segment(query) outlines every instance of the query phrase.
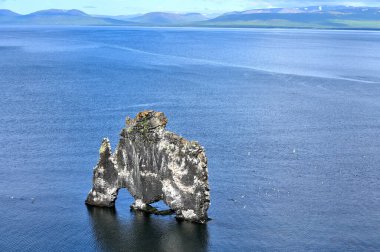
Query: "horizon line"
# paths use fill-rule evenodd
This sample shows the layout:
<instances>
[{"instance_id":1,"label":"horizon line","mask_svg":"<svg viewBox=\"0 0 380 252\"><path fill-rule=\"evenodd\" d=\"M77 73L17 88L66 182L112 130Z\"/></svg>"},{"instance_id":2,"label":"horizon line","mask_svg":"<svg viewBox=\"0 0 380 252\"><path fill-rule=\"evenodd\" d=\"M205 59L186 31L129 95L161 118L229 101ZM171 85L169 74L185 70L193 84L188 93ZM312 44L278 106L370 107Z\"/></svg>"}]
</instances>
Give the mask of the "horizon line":
<instances>
[{"instance_id":1,"label":"horizon line","mask_svg":"<svg viewBox=\"0 0 380 252\"><path fill-rule=\"evenodd\" d=\"M185 12L181 11L152 11L136 13L116 14L93 13L91 13L85 10L78 8L67 9L55 8L41 9L27 13L21 13L11 9L12 8L0 8L0 10L7 10L15 13L21 15L29 15L37 12L44 11L52 10L69 11L75 10L80 11L88 15L92 15L113 16L124 16L139 15L143 15L151 13L160 13L183 14L188 14L195 13L205 15L217 15L215 14L221 15L227 13L238 12L242 12L251 10L278 9L302 9L312 7L335 6L349 7L362 8L380 8L380 6L376 7L372 6L360 5L357 6L353 5L347 5L326 4L322 5L312 5L296 7L272 7L274 6L259 8L252 8L239 11L240 10L233 10L222 12L209 12L189 11Z\"/></svg>"}]
</instances>

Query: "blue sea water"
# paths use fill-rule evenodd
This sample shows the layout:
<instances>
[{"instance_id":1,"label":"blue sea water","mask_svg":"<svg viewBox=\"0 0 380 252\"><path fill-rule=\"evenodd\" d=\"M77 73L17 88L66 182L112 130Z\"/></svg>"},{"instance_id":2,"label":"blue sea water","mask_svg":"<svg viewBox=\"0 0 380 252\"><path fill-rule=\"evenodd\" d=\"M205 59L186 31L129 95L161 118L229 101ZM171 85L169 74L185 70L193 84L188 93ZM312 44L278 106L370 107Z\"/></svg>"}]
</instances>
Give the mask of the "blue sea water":
<instances>
[{"instance_id":1,"label":"blue sea water","mask_svg":"<svg viewBox=\"0 0 380 252\"><path fill-rule=\"evenodd\" d=\"M258 29L135 28L90 27L1 27L0 35L0 251L376 251L380 249L380 32ZM114 148L126 116L132 116L144 109L163 111L169 119L168 129L200 142L208 152L211 194L210 221L205 225L178 222L171 216L147 216L129 211L132 197L125 191L121 192L115 210L85 207L84 201L91 186L92 170L98 159L98 151L102 138L108 136Z\"/></svg>"}]
</instances>

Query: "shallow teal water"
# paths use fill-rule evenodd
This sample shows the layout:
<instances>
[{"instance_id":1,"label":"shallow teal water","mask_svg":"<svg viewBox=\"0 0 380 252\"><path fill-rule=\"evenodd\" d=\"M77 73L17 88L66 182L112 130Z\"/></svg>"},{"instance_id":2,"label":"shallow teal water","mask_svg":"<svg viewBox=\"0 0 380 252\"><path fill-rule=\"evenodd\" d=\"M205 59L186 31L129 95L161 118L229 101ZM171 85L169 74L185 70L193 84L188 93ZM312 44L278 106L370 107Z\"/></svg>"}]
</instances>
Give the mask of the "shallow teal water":
<instances>
[{"instance_id":1,"label":"shallow teal water","mask_svg":"<svg viewBox=\"0 0 380 252\"><path fill-rule=\"evenodd\" d=\"M380 170L380 32L255 29L193 29L74 27L55 28L49 27L6 27L0 29L0 139L2 143L0 150L0 251L7 251L178 251L272 251L276 250L297 251L359 251L380 249ZM91 186L92 169L98 158L98 149L103 137L108 136L115 147L126 115L132 116L144 109L163 110L169 119L169 129L204 145L208 154L212 203L209 214L213 220L206 225L179 223L170 217L145 216L128 211L132 200L126 191L121 193L115 211L85 207L84 200Z\"/></svg>"}]
</instances>

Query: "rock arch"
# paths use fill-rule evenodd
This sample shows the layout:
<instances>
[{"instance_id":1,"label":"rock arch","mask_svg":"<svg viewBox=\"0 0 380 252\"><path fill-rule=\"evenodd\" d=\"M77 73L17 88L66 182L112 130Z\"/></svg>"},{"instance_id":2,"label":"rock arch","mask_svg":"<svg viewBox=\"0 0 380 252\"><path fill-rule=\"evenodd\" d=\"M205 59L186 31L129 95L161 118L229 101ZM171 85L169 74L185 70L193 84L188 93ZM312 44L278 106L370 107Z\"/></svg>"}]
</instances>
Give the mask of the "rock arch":
<instances>
[{"instance_id":1,"label":"rock arch","mask_svg":"<svg viewBox=\"0 0 380 252\"><path fill-rule=\"evenodd\" d=\"M204 148L196 142L186 140L180 136L166 130L167 118L162 112L146 111L139 113L135 119L127 118L125 128L121 131L119 143L114 153L112 153L109 139L103 139L99 152L100 158L93 172L93 186L86 200L86 204L104 207L114 207L119 188L127 188L136 201L131 205L133 209L157 213L149 204L162 200L167 205L175 212L177 218L195 222L205 223L208 218L207 212L210 202L207 161Z\"/></svg>"}]
</instances>

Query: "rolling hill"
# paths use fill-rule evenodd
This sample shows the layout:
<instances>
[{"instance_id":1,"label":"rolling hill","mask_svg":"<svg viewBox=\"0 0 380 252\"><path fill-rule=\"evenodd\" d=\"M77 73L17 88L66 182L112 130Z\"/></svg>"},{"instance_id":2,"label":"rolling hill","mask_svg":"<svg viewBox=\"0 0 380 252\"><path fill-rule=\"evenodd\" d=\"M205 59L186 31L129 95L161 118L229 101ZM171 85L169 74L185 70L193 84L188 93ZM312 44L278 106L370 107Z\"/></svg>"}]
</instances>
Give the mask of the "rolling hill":
<instances>
[{"instance_id":1,"label":"rolling hill","mask_svg":"<svg viewBox=\"0 0 380 252\"><path fill-rule=\"evenodd\" d=\"M8 16L6 17L11 17L20 16L20 14L16 13L6 9L0 9L0 17L4 17Z\"/></svg>"},{"instance_id":2,"label":"rolling hill","mask_svg":"<svg viewBox=\"0 0 380 252\"><path fill-rule=\"evenodd\" d=\"M357 28L380 29L380 8L370 7L333 6L309 6L311 7L295 8L282 8L262 9L246 10L248 11L227 13L216 18L203 22L197 24L203 26L224 27L279 27L302 28L343 28L353 29Z\"/></svg>"},{"instance_id":3,"label":"rolling hill","mask_svg":"<svg viewBox=\"0 0 380 252\"><path fill-rule=\"evenodd\" d=\"M175 13L157 12L153 12L142 15L129 19L134 22L145 24L161 25L176 24L176 25L181 24L186 24L195 22L209 20L206 16L199 13L191 13L179 14Z\"/></svg>"},{"instance_id":4,"label":"rolling hill","mask_svg":"<svg viewBox=\"0 0 380 252\"><path fill-rule=\"evenodd\" d=\"M0 13L0 24L3 25L107 25L134 25L134 23L132 22L103 17L95 17L87 14L79 10L67 10L52 9L48 10L44 10L25 15L21 15L14 13L17 15L11 15L7 12L9 14L3 15Z\"/></svg>"}]
</instances>

